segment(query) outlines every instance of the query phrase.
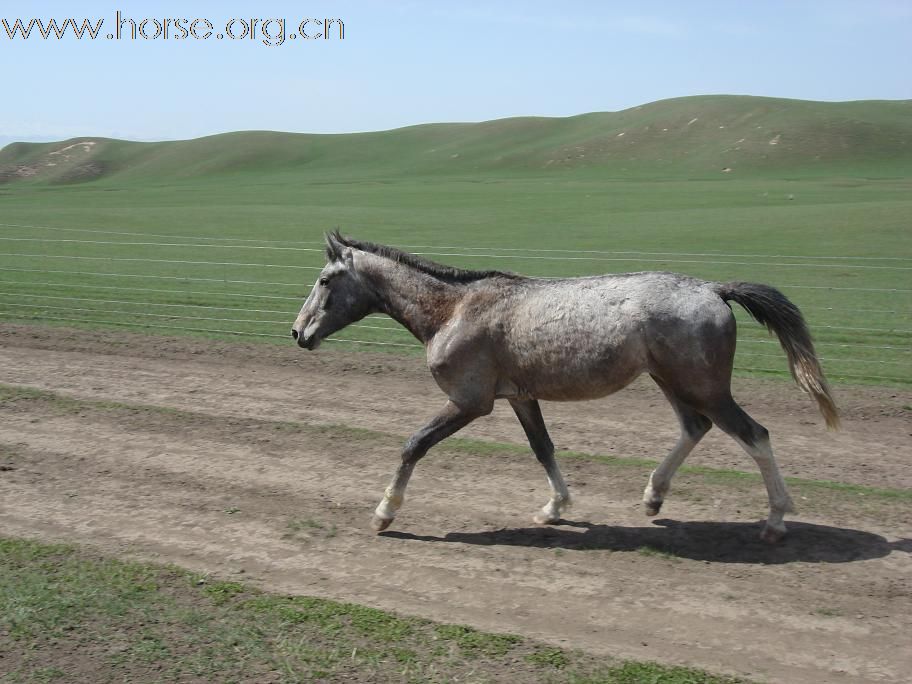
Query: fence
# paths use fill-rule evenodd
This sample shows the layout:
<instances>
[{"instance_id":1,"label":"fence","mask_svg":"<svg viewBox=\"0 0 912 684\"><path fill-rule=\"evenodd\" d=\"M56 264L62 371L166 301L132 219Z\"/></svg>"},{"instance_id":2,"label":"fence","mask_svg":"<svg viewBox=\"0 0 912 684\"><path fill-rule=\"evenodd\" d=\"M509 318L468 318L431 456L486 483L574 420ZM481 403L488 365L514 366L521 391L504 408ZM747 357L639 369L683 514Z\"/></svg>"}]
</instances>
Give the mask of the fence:
<instances>
[{"instance_id":1,"label":"fence","mask_svg":"<svg viewBox=\"0 0 912 684\"><path fill-rule=\"evenodd\" d=\"M213 237L91 228L0 223L0 320L61 322L98 327L114 327L269 339L287 338L289 326L323 263L323 243ZM753 280L777 285L802 308L816 337L818 349L828 374L835 379L906 385L912 382L912 259L899 256L809 256L805 255L617 251L465 246L402 245L404 249L458 266L512 270L542 277L634 270L676 270L715 280ZM745 313L736 311L741 321L736 369L752 373L787 374L785 357L761 327L747 322ZM327 340L342 344L366 345L418 352L422 346L394 321L384 317L370 317Z\"/></svg>"}]
</instances>

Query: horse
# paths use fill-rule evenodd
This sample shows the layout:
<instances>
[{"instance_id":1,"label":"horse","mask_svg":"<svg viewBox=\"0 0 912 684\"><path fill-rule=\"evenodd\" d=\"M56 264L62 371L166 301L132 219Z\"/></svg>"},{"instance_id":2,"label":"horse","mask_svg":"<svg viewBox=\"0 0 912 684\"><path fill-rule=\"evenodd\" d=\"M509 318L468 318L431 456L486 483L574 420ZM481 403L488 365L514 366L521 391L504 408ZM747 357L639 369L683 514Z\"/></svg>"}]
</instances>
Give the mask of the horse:
<instances>
[{"instance_id":1,"label":"horse","mask_svg":"<svg viewBox=\"0 0 912 684\"><path fill-rule=\"evenodd\" d=\"M617 392L644 372L650 375L673 407L680 425L680 439L650 476L642 498L647 516L659 512L677 469L714 424L732 437L758 465L768 494L769 513L760 538L774 544L786 534L784 515L795 509L774 457L767 429L750 417L733 399L730 386L736 343L736 321L729 302L736 302L780 340L795 382L816 401L828 427L839 428L838 411L800 310L772 286L745 282L717 283L668 272L641 272L565 278L533 278L502 271L456 269L392 247L345 237L337 230L326 235L326 263L292 326L291 335L303 349L315 350L325 338L372 313L384 313L400 323L425 346L428 369L448 400L440 412L406 441L398 467L373 515L371 526L377 533L389 527L403 503L406 487L417 462L436 444L492 410L496 399L508 400L547 476L552 495L532 519L537 524L556 524L571 502L538 401L592 400Z\"/></svg>"}]
</instances>

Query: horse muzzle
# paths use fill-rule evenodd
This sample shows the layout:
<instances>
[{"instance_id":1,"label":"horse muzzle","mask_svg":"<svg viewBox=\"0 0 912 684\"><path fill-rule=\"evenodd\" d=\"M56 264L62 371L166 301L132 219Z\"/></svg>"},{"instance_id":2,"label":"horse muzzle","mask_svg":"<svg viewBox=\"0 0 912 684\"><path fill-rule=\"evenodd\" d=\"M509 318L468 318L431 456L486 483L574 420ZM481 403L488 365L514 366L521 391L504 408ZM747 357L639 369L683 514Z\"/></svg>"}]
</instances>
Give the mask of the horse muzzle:
<instances>
[{"instance_id":1,"label":"horse muzzle","mask_svg":"<svg viewBox=\"0 0 912 684\"><path fill-rule=\"evenodd\" d=\"M293 328L291 331L291 335L294 340L296 340L299 347L309 350L315 350L319 345L320 341L315 334L308 337Z\"/></svg>"}]
</instances>

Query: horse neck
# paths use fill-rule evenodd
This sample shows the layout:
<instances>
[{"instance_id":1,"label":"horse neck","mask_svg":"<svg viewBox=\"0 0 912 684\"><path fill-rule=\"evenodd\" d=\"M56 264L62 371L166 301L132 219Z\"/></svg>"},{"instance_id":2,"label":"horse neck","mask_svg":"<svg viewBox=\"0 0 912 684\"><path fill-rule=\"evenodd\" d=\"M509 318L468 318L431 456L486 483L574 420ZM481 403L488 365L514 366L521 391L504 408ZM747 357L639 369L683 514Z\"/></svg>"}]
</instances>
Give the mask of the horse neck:
<instances>
[{"instance_id":1,"label":"horse neck","mask_svg":"<svg viewBox=\"0 0 912 684\"><path fill-rule=\"evenodd\" d=\"M456 304L461 297L459 289L415 268L369 253L365 253L357 270L369 282L377 299L377 308L404 326L417 338L424 343L431 339L445 322L449 319Z\"/></svg>"}]
</instances>

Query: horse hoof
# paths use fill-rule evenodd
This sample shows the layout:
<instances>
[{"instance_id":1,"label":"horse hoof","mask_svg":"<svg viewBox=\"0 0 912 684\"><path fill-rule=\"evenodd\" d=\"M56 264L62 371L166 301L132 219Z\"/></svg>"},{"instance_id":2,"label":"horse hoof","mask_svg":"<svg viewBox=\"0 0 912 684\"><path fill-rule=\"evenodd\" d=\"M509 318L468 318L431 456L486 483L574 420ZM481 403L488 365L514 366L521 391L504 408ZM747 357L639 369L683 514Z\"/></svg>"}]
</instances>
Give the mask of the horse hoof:
<instances>
[{"instance_id":1,"label":"horse hoof","mask_svg":"<svg viewBox=\"0 0 912 684\"><path fill-rule=\"evenodd\" d=\"M560 520L560 516L552 516L546 515L542 513L539 513L533 516L533 522L540 525L544 525L557 524Z\"/></svg>"},{"instance_id":2,"label":"horse hoof","mask_svg":"<svg viewBox=\"0 0 912 684\"><path fill-rule=\"evenodd\" d=\"M645 512L647 516L651 517L656 515L660 512L663 502L659 501L660 502L645 502Z\"/></svg>"},{"instance_id":3,"label":"horse hoof","mask_svg":"<svg viewBox=\"0 0 912 684\"><path fill-rule=\"evenodd\" d=\"M376 532L381 532L388 528L393 521L393 518L387 519L374 515L371 522L371 528Z\"/></svg>"},{"instance_id":4,"label":"horse hoof","mask_svg":"<svg viewBox=\"0 0 912 684\"><path fill-rule=\"evenodd\" d=\"M760 535L761 540L769 544L777 544L786 536L786 529L776 529L766 524Z\"/></svg>"}]
</instances>

